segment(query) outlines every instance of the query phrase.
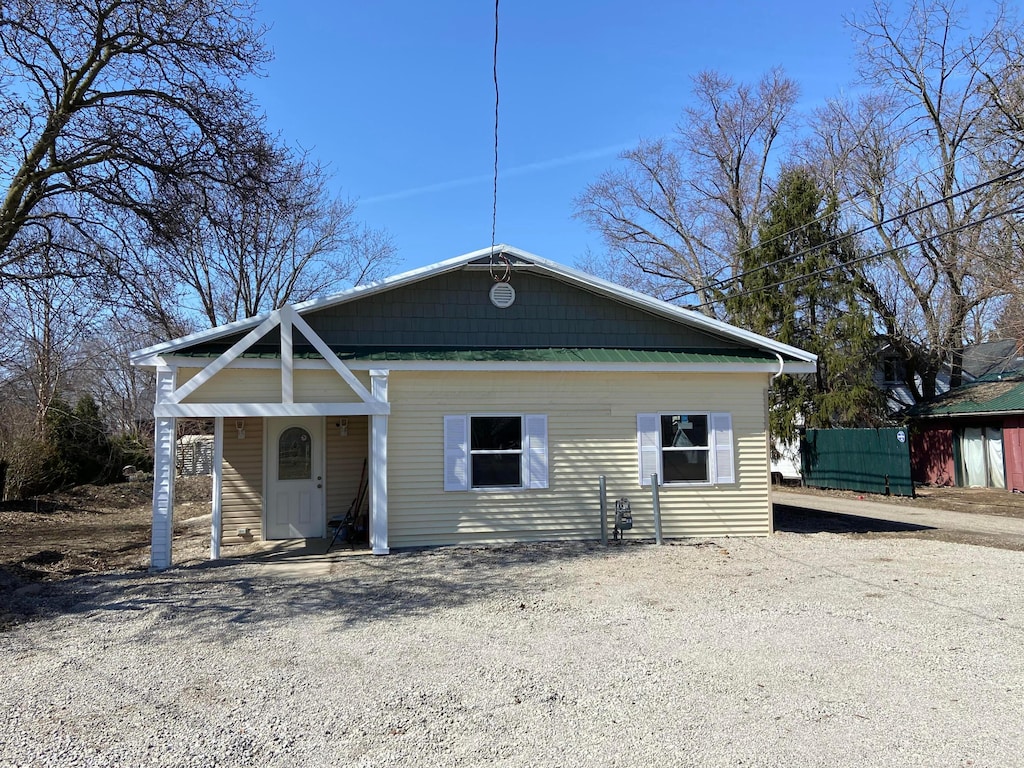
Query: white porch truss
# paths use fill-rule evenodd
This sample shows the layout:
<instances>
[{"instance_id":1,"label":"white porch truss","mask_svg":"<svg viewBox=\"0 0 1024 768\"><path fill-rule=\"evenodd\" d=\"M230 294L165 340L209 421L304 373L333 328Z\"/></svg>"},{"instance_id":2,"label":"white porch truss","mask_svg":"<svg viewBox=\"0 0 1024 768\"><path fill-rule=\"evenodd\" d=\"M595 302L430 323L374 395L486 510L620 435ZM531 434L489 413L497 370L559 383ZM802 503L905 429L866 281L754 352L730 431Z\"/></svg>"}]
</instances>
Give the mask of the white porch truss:
<instances>
[{"instance_id":1,"label":"white porch truss","mask_svg":"<svg viewBox=\"0 0 1024 768\"><path fill-rule=\"evenodd\" d=\"M181 386L176 384L176 368L158 363L155 416L153 513L151 567L158 570L169 567L172 561L176 418L213 418L215 422L215 456L220 460L223 448L223 418L366 415L371 417L373 435L369 460L370 478L370 522L371 546L374 554L387 554L386 439L390 405L387 400L387 370L371 370L372 393L291 306L287 305L272 312L258 325ZM250 347L275 328L280 328L281 402L263 402L205 403L184 401L204 384L237 361ZM298 330L323 358L329 366L359 398L359 402L295 402L293 343L293 330ZM221 467L214 468L211 537L211 559L220 557Z\"/></svg>"}]
</instances>

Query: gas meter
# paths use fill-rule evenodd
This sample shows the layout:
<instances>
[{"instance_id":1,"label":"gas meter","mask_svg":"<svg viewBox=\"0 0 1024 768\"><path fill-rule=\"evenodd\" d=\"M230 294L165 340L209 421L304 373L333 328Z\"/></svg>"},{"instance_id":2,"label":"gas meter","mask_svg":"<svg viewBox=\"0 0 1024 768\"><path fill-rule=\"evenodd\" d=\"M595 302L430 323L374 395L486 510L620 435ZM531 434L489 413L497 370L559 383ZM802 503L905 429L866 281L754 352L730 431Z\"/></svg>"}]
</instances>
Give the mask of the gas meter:
<instances>
[{"instance_id":1,"label":"gas meter","mask_svg":"<svg viewBox=\"0 0 1024 768\"><path fill-rule=\"evenodd\" d=\"M623 531L631 529L633 524L632 518L630 501L625 496L616 501L615 508L615 516L614 539L619 540Z\"/></svg>"}]
</instances>

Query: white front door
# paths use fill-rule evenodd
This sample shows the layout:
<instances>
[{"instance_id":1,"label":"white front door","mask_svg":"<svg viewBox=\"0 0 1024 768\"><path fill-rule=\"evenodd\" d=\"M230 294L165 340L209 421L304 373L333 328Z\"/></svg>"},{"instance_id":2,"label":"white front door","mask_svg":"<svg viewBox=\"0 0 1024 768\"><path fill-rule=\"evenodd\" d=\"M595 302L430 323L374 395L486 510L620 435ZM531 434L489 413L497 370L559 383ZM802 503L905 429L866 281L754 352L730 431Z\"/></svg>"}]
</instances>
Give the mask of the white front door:
<instances>
[{"instance_id":1,"label":"white front door","mask_svg":"<svg viewBox=\"0 0 1024 768\"><path fill-rule=\"evenodd\" d=\"M268 540L323 537L325 533L324 488L324 422L322 417L267 418L265 455L267 459L266 525L264 538Z\"/></svg>"}]
</instances>

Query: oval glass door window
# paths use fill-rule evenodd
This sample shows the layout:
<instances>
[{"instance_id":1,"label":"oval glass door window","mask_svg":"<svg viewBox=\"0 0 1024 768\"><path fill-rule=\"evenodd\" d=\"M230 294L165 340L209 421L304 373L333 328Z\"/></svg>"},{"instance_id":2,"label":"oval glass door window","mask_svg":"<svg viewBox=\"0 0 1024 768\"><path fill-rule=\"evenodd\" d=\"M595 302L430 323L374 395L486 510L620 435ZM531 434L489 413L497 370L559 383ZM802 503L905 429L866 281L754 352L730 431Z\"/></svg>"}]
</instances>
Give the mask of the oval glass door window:
<instances>
[{"instance_id":1,"label":"oval glass door window","mask_svg":"<svg viewBox=\"0 0 1024 768\"><path fill-rule=\"evenodd\" d=\"M312 468L311 457L312 459L311 440L309 433L301 427L289 427L282 432L279 439L278 454L278 480L306 480L311 478Z\"/></svg>"}]
</instances>

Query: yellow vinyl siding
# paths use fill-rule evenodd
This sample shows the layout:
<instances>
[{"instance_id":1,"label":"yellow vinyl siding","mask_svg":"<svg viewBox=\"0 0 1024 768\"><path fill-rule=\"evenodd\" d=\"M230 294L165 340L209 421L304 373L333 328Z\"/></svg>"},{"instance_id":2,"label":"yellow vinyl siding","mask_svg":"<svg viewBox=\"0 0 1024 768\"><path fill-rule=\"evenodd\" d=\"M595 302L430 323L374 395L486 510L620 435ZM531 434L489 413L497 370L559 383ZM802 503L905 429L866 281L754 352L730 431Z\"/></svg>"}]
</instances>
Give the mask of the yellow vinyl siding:
<instances>
[{"instance_id":1,"label":"yellow vinyl siding","mask_svg":"<svg viewBox=\"0 0 1024 768\"><path fill-rule=\"evenodd\" d=\"M344 514L352 503L357 493L364 462L368 454L368 418L364 416L351 416L347 417L326 417L326 493L327 517ZM348 434L342 437L338 424L342 418L347 418ZM367 502L364 498L362 509L367 509Z\"/></svg>"},{"instance_id":2,"label":"yellow vinyl siding","mask_svg":"<svg viewBox=\"0 0 1024 768\"><path fill-rule=\"evenodd\" d=\"M350 386L333 370L296 370L294 376L294 402L301 403L332 402L338 403L361 402L360 398ZM354 373L356 378L369 390L369 375L365 372Z\"/></svg>"},{"instance_id":3,"label":"yellow vinyl siding","mask_svg":"<svg viewBox=\"0 0 1024 768\"><path fill-rule=\"evenodd\" d=\"M247 368L234 368L229 366L216 374L182 401L187 404L206 403L278 403L282 402L281 369ZM340 402L360 402L360 398L344 380L333 370L310 370L296 367L293 373L293 401L297 403ZM177 382L179 387L197 374L200 369L179 368ZM364 371L355 376L369 389L369 377Z\"/></svg>"},{"instance_id":4,"label":"yellow vinyl siding","mask_svg":"<svg viewBox=\"0 0 1024 768\"><path fill-rule=\"evenodd\" d=\"M281 370L236 368L229 367L220 371L181 401L186 404L203 403L281 403ZM197 372L190 369L178 369L178 383L180 387Z\"/></svg>"},{"instance_id":5,"label":"yellow vinyl siding","mask_svg":"<svg viewBox=\"0 0 1024 768\"><path fill-rule=\"evenodd\" d=\"M262 539L263 481L263 419L259 418L224 419L222 502L222 544L229 544ZM244 423L245 438L239 440L236 425L240 422ZM251 537L239 537L237 531L248 527L251 532Z\"/></svg>"},{"instance_id":6,"label":"yellow vinyl siding","mask_svg":"<svg viewBox=\"0 0 1024 768\"><path fill-rule=\"evenodd\" d=\"M393 371L389 380L390 415L388 445L389 543L393 547L459 543L599 537L598 476L606 475L610 507L620 496L629 496L634 514L633 537L654 536L650 488L640 486L636 436L637 412L723 411L731 413L737 477L737 484L693 487L661 486L662 529L666 537L726 535L763 535L769 532L769 497L764 400L765 374L466 373L451 374ZM548 419L549 488L536 490L444 492L443 418L444 414L546 414Z\"/></svg>"}]
</instances>

